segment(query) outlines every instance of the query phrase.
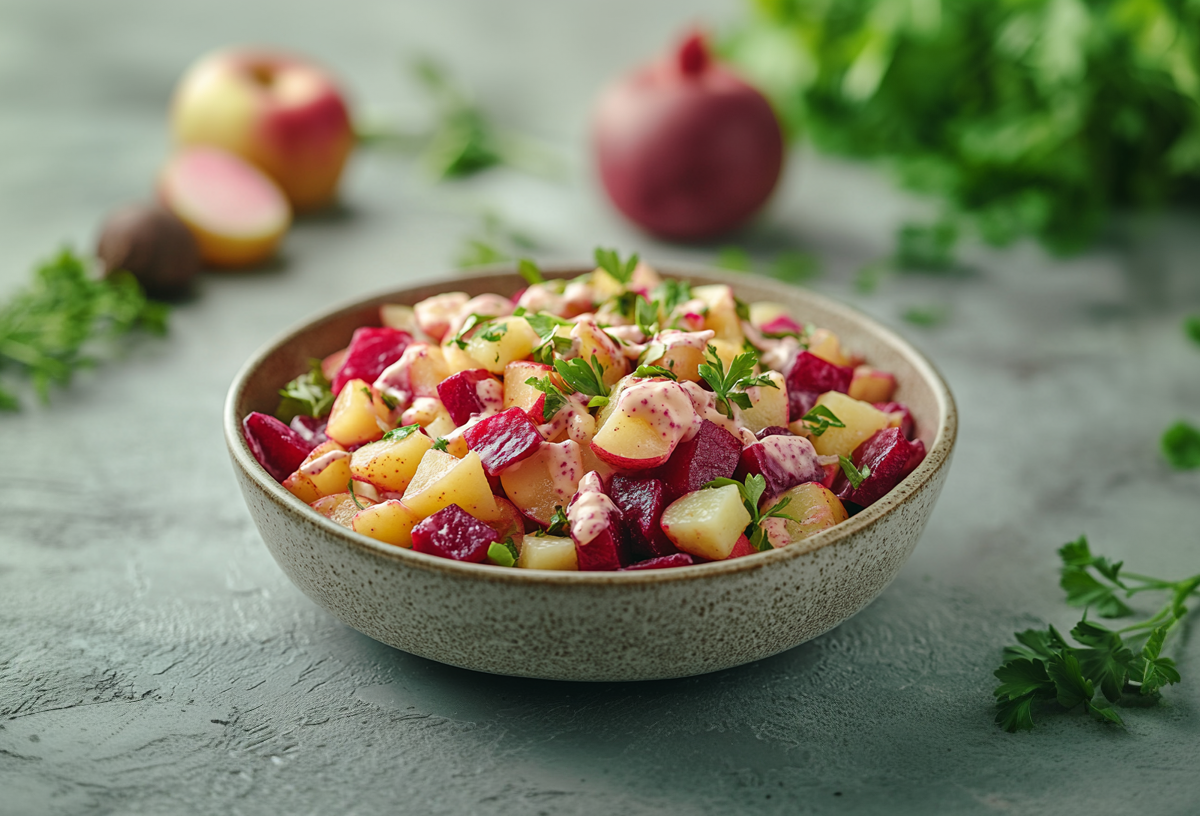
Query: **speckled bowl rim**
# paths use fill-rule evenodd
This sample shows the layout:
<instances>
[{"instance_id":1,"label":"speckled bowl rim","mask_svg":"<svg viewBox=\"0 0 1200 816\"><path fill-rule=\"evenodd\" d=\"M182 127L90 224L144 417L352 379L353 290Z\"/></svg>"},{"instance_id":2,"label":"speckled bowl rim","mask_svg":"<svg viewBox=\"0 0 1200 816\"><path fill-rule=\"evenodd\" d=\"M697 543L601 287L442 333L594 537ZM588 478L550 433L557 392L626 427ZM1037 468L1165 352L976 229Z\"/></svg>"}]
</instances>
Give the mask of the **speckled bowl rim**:
<instances>
[{"instance_id":1,"label":"speckled bowl rim","mask_svg":"<svg viewBox=\"0 0 1200 816\"><path fill-rule=\"evenodd\" d=\"M341 303L287 328L259 348L241 367L228 390L224 408L224 435L233 462L279 506L294 514L297 520L379 558L405 567L503 583L543 585L640 585L711 578L716 575L757 571L834 546L880 521L893 510L910 501L949 461L957 436L957 411L953 396L937 368L903 337L865 314L845 304L802 287L785 285L773 280L749 274L730 274L699 265L675 263L654 266L664 275L678 278L703 277L707 282L726 283L736 290L746 283L788 299L803 297L816 307L851 322L864 322L878 338L906 358L932 389L938 406L937 432L923 462L893 490L857 515L799 543L735 559L660 570L609 571L563 571L506 569L490 565L455 561L389 545L356 533L314 512L274 480L257 461L243 438L238 407L248 384L269 356L322 323L364 308L368 303L402 299L408 292L433 285L452 292L458 283L506 275L520 279L513 265L493 265L444 277L424 277ZM546 264L541 268L546 277L574 277L594 268L574 264Z\"/></svg>"}]
</instances>

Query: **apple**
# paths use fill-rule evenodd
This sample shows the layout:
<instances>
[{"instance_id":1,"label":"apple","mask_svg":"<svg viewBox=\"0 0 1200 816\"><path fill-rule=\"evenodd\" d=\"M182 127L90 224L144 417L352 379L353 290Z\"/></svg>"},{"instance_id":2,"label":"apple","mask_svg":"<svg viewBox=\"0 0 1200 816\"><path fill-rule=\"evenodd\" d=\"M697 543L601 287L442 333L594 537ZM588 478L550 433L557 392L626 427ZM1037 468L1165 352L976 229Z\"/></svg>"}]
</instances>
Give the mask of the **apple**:
<instances>
[{"instance_id":1,"label":"apple","mask_svg":"<svg viewBox=\"0 0 1200 816\"><path fill-rule=\"evenodd\" d=\"M353 496L348 492L344 492L322 497L312 502L310 506L320 514L340 525L353 530L353 519L362 509L373 506L376 502L366 497L360 496Z\"/></svg>"},{"instance_id":2,"label":"apple","mask_svg":"<svg viewBox=\"0 0 1200 816\"><path fill-rule=\"evenodd\" d=\"M177 145L211 145L232 152L251 162L276 181L297 211L316 209L332 201L345 163L356 141L343 93L331 75L303 56L257 48L245 48L212 52L195 62L179 81L171 101L170 126Z\"/></svg>"},{"instance_id":3,"label":"apple","mask_svg":"<svg viewBox=\"0 0 1200 816\"><path fill-rule=\"evenodd\" d=\"M817 482L807 482L791 488L778 497L763 501L760 506L763 511L786 498L790 500L784 511L787 517L768 519L775 524L770 526L764 525L771 543L775 547L786 546L816 534L847 519L848 514L840 499L825 486Z\"/></svg>"},{"instance_id":4,"label":"apple","mask_svg":"<svg viewBox=\"0 0 1200 816\"><path fill-rule=\"evenodd\" d=\"M291 223L292 211L284 194L272 180L256 167L236 155L214 147L193 147L181 151L168 160L159 176L157 190L162 205L182 221L195 239L204 262L210 266L231 268L255 265L267 260L274 254Z\"/></svg>"},{"instance_id":5,"label":"apple","mask_svg":"<svg viewBox=\"0 0 1200 816\"><path fill-rule=\"evenodd\" d=\"M549 526L556 507L566 507L575 493L584 474L579 444L572 440L566 440L560 443L543 443L531 456L506 468L499 477L505 494L525 516L543 526Z\"/></svg>"},{"instance_id":6,"label":"apple","mask_svg":"<svg viewBox=\"0 0 1200 816\"><path fill-rule=\"evenodd\" d=\"M852 398L873 403L885 403L891 400L896 387L896 380L894 375L888 372L881 371L865 365L860 365L855 368L850 385L847 392Z\"/></svg>"}]
</instances>

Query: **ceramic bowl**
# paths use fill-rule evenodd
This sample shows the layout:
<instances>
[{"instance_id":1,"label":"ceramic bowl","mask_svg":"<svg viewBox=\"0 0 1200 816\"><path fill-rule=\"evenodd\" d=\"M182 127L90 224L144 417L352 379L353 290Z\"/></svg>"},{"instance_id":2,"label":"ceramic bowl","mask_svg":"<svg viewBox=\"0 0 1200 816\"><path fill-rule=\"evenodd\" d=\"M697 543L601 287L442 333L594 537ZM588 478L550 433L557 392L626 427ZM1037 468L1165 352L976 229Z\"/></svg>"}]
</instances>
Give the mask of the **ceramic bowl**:
<instances>
[{"instance_id":1,"label":"ceramic bowl","mask_svg":"<svg viewBox=\"0 0 1200 816\"><path fill-rule=\"evenodd\" d=\"M224 416L225 437L238 480L253 519L274 558L299 589L348 626L401 650L455 666L504 675L583 681L623 681L684 677L732 667L788 650L831 629L866 606L890 583L914 549L943 485L955 440L956 418L953 398L937 370L903 338L849 307L807 291L763 279L698 270L665 269L663 273L701 283L729 283L744 301L772 301L785 305L798 320L830 328L874 366L894 373L899 384L896 399L909 404L928 454L923 463L887 496L842 524L790 546L732 560L664 570L625 572L557 572L511 569L446 560L377 542L322 518L273 480L254 458L243 440L239 422L249 411L273 412L279 387L307 369L307 361L346 346L355 327L378 324L378 307L384 303L412 303L444 291L515 293L525 282L512 272L457 276L380 294L325 313L282 334L256 353L239 372L228 393ZM559 269L547 275L575 276L585 269Z\"/></svg>"}]
</instances>

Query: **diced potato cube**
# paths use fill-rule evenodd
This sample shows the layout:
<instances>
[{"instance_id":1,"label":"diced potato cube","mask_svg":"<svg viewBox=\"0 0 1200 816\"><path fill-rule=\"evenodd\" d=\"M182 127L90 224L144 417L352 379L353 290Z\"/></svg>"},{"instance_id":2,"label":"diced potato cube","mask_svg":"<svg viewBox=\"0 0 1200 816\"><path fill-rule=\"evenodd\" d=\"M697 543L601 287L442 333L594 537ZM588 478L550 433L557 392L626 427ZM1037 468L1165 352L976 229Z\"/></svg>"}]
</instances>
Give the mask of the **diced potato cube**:
<instances>
[{"instance_id":1,"label":"diced potato cube","mask_svg":"<svg viewBox=\"0 0 1200 816\"><path fill-rule=\"evenodd\" d=\"M526 536L521 544L517 566L521 568L568 571L574 571L578 569L575 544L571 538L556 536Z\"/></svg>"},{"instance_id":2,"label":"diced potato cube","mask_svg":"<svg viewBox=\"0 0 1200 816\"><path fill-rule=\"evenodd\" d=\"M526 358L540 342L540 338L523 316L509 316L494 319L474 330L466 342L466 353L477 362L476 368L483 368L494 374L502 374L509 363Z\"/></svg>"},{"instance_id":3,"label":"diced potato cube","mask_svg":"<svg viewBox=\"0 0 1200 816\"><path fill-rule=\"evenodd\" d=\"M706 304L708 309L705 319L705 327L714 331L717 338L730 341L740 348L744 340L739 318L737 314L735 297L731 287L721 284L692 287L692 295Z\"/></svg>"},{"instance_id":4,"label":"diced potato cube","mask_svg":"<svg viewBox=\"0 0 1200 816\"><path fill-rule=\"evenodd\" d=\"M377 410L374 389L361 379L353 379L346 383L333 404L326 429L327 436L344 446L348 447L381 438L387 425L380 427L383 419Z\"/></svg>"},{"instance_id":5,"label":"diced potato cube","mask_svg":"<svg viewBox=\"0 0 1200 816\"><path fill-rule=\"evenodd\" d=\"M848 514L840 499L820 483L808 482L791 488L776 498L762 502L760 509L764 511L786 498L791 500L783 512L791 518L770 518L771 525L764 524L764 528L768 531L770 543L776 547L786 546L816 534L847 519Z\"/></svg>"},{"instance_id":6,"label":"diced potato cube","mask_svg":"<svg viewBox=\"0 0 1200 816\"><path fill-rule=\"evenodd\" d=\"M461 460L448 453L430 448L424 455L402 498L403 502L423 519L452 504L456 504L468 513L483 521L499 515L494 497L477 453L471 451Z\"/></svg>"},{"instance_id":7,"label":"diced potato cube","mask_svg":"<svg viewBox=\"0 0 1200 816\"><path fill-rule=\"evenodd\" d=\"M660 523L664 533L679 550L710 560L721 560L728 558L752 518L743 503L740 490L735 484L721 487L704 489L688 493L668 506L663 512Z\"/></svg>"},{"instance_id":8,"label":"diced potato cube","mask_svg":"<svg viewBox=\"0 0 1200 816\"><path fill-rule=\"evenodd\" d=\"M896 387L895 377L891 373L880 371L865 365L860 365L854 369L854 373L847 393L852 397L859 400L872 403L882 403L891 401Z\"/></svg>"},{"instance_id":9,"label":"diced potato cube","mask_svg":"<svg viewBox=\"0 0 1200 816\"><path fill-rule=\"evenodd\" d=\"M756 386L749 388L746 392L751 401L751 407L747 409L740 409L742 420L745 426L755 434L766 428L775 426L786 427L788 423L789 407L787 390L783 375L775 370L766 375L778 387Z\"/></svg>"},{"instance_id":10,"label":"diced potato cube","mask_svg":"<svg viewBox=\"0 0 1200 816\"><path fill-rule=\"evenodd\" d=\"M842 348L838 336L828 329L818 328L811 333L808 350L814 355L836 365L845 366L849 365L849 361Z\"/></svg>"},{"instance_id":11,"label":"diced potato cube","mask_svg":"<svg viewBox=\"0 0 1200 816\"><path fill-rule=\"evenodd\" d=\"M839 392L830 391L819 396L815 405L826 407L844 424L844 428L828 427L821 436L809 437L818 455L826 456L832 455L849 457L857 446L890 423L891 416L877 409L872 405Z\"/></svg>"},{"instance_id":12,"label":"diced potato cube","mask_svg":"<svg viewBox=\"0 0 1200 816\"><path fill-rule=\"evenodd\" d=\"M348 468L354 477L389 492L403 492L411 481L425 452L432 447L433 441L424 433L416 431L399 440L384 439L365 445L352 453Z\"/></svg>"},{"instance_id":13,"label":"diced potato cube","mask_svg":"<svg viewBox=\"0 0 1200 816\"><path fill-rule=\"evenodd\" d=\"M385 543L405 548L412 548L411 530L421 520L420 516L398 500L391 499L359 511L353 516L351 526L355 531Z\"/></svg>"},{"instance_id":14,"label":"diced potato cube","mask_svg":"<svg viewBox=\"0 0 1200 816\"><path fill-rule=\"evenodd\" d=\"M355 515L362 509L374 505L373 501L369 498L353 496L348 492L344 492L320 498L309 504L312 508L322 515L343 526L352 529L352 522Z\"/></svg>"}]
</instances>

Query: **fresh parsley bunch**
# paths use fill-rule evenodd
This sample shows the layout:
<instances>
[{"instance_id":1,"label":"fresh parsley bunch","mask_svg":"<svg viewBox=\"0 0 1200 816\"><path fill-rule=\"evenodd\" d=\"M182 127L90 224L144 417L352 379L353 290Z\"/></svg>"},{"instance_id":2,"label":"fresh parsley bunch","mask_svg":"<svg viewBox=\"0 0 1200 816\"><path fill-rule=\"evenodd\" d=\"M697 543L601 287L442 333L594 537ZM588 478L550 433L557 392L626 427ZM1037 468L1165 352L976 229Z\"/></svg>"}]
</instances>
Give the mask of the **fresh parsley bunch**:
<instances>
[{"instance_id":1,"label":"fresh parsley bunch","mask_svg":"<svg viewBox=\"0 0 1200 816\"><path fill-rule=\"evenodd\" d=\"M1100 721L1123 723L1114 705L1128 704L1134 699L1156 701L1163 686L1180 682L1181 676L1173 660L1163 655L1164 641L1187 612L1185 604L1200 586L1200 574L1174 582L1122 571L1123 563L1092 554L1085 536L1060 548L1061 582L1069 605L1086 608L1084 616L1070 632L1073 643L1052 626L1044 630L1029 629L1016 634L1017 644L1004 648L1004 664L993 673L1002 683L995 690L998 726L1008 731L1033 728L1036 713L1082 708ZM1090 611L1102 618L1125 618L1135 613L1125 600L1146 591L1166 593L1169 600L1151 617L1114 630L1087 618Z\"/></svg>"},{"instance_id":2,"label":"fresh parsley bunch","mask_svg":"<svg viewBox=\"0 0 1200 816\"><path fill-rule=\"evenodd\" d=\"M0 372L14 372L31 378L35 390L43 402L48 402L50 385L67 386L76 371L94 365L105 346L140 328L159 335L166 331L167 306L147 299L142 289L133 276L123 272L103 280L93 278L84 259L69 250L64 251L38 266L30 285L0 307ZM0 386L0 410L17 410L20 404L15 394Z\"/></svg>"},{"instance_id":3,"label":"fresh parsley bunch","mask_svg":"<svg viewBox=\"0 0 1200 816\"><path fill-rule=\"evenodd\" d=\"M945 216L935 225L910 226L899 237L897 260L946 265L961 226L972 225L987 242L1000 245L1031 234L1056 251L1075 251L1087 245L1112 211L1196 199L1200 180L1200 4L1189 2L1090 2L1086 0L961 0L927 3L898 3L893 0L752 0L753 14L726 42L726 52L770 95L793 132L802 132L825 151L884 161L907 187L940 198Z\"/></svg>"}]
</instances>

